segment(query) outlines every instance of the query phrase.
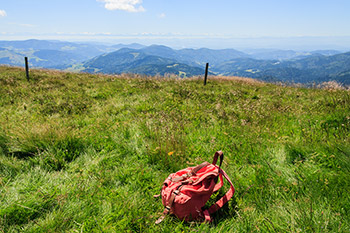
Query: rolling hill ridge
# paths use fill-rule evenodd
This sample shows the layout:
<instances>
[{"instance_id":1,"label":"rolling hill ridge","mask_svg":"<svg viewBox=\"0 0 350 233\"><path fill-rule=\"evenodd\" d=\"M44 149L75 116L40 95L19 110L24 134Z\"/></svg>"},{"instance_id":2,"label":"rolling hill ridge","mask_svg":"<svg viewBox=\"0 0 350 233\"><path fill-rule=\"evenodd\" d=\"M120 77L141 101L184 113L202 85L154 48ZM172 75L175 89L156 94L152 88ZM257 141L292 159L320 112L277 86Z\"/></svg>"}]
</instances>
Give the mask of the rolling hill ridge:
<instances>
[{"instance_id":1,"label":"rolling hill ridge","mask_svg":"<svg viewBox=\"0 0 350 233\"><path fill-rule=\"evenodd\" d=\"M203 75L205 64L209 62L211 75L222 75L250 77L266 81L275 81L303 83L318 83L333 80L345 85L350 85L349 75L350 69L350 52L343 53L335 50L319 50L306 52L289 50L259 49L249 49L244 52L233 49L223 49L217 50L205 48L195 49L188 48L184 49L175 49L161 45L144 46L139 44L126 44L107 45L92 43L87 44L56 41L26 40L28 41L0 41L0 64L23 66L23 56L29 57L30 67L39 67L73 71L80 71L94 73L116 74L125 73L135 73L147 75L157 75L174 74L183 77L188 77L196 75Z\"/></svg>"}]
</instances>

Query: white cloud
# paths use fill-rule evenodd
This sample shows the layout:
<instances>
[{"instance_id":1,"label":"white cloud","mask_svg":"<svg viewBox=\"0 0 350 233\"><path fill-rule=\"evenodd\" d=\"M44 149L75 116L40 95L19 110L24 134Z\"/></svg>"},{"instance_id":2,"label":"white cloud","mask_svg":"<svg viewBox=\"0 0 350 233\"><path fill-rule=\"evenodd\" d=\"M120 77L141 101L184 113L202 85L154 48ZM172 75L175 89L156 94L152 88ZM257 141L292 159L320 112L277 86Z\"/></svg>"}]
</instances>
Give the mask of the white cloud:
<instances>
[{"instance_id":1,"label":"white cloud","mask_svg":"<svg viewBox=\"0 0 350 233\"><path fill-rule=\"evenodd\" d=\"M7 23L10 25L14 25L22 27L26 27L30 28L33 27L37 27L37 25L29 24L14 23Z\"/></svg>"},{"instance_id":2,"label":"white cloud","mask_svg":"<svg viewBox=\"0 0 350 233\"><path fill-rule=\"evenodd\" d=\"M26 27L38 27L36 25L30 24L18 24L19 26Z\"/></svg>"},{"instance_id":3,"label":"white cloud","mask_svg":"<svg viewBox=\"0 0 350 233\"><path fill-rule=\"evenodd\" d=\"M165 13L161 13L161 14L157 16L160 18L165 18L166 16L166 14Z\"/></svg>"},{"instance_id":4,"label":"white cloud","mask_svg":"<svg viewBox=\"0 0 350 233\"><path fill-rule=\"evenodd\" d=\"M4 10L0 10L0 17L4 17L7 16L6 12Z\"/></svg>"},{"instance_id":5,"label":"white cloud","mask_svg":"<svg viewBox=\"0 0 350 233\"><path fill-rule=\"evenodd\" d=\"M141 12L145 11L145 10L141 4L142 4L142 0L96 0L105 3L105 8L109 10L121 10L131 12ZM139 5L138 7L136 6Z\"/></svg>"}]
</instances>

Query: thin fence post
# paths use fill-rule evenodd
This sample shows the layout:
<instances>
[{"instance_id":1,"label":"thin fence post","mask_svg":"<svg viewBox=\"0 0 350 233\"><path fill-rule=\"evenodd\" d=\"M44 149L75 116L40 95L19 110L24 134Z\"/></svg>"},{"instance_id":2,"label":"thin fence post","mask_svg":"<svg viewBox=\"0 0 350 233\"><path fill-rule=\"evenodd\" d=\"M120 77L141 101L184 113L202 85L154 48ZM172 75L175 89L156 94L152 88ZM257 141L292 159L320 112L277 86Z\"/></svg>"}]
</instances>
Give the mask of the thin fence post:
<instances>
[{"instance_id":1,"label":"thin fence post","mask_svg":"<svg viewBox=\"0 0 350 233\"><path fill-rule=\"evenodd\" d=\"M25 57L25 62L26 76L26 77L29 82L30 77L29 76L29 70L28 61L28 57Z\"/></svg>"},{"instance_id":2,"label":"thin fence post","mask_svg":"<svg viewBox=\"0 0 350 233\"><path fill-rule=\"evenodd\" d=\"M207 81L208 72L209 64L210 63L206 63L205 77L204 80L204 85L206 85Z\"/></svg>"}]
</instances>

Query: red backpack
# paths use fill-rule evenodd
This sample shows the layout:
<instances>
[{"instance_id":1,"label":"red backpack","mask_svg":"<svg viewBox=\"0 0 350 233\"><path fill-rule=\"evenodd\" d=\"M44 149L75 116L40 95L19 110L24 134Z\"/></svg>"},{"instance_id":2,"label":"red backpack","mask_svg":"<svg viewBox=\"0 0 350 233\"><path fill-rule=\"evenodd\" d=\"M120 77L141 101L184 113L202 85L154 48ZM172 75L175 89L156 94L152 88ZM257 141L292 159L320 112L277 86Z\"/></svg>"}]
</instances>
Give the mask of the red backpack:
<instances>
[{"instance_id":1,"label":"red backpack","mask_svg":"<svg viewBox=\"0 0 350 233\"><path fill-rule=\"evenodd\" d=\"M168 178L164 181L161 193L162 201L165 208L161 217L156 222L156 224L160 223L168 213L176 215L179 219L187 221L194 220L204 219L209 222L211 221L210 213L212 214L222 207L233 195L235 191L234 187L228 176L220 167L223 160L223 152L217 151L214 156L212 164L205 162L199 165L181 170L175 173L170 174ZM223 185L223 175L227 180L231 186L229 191L219 200L207 209L203 209L206 203L214 192L218 191ZM216 164L218 157L220 157L220 164L218 167ZM220 182L216 183L219 176Z\"/></svg>"}]
</instances>

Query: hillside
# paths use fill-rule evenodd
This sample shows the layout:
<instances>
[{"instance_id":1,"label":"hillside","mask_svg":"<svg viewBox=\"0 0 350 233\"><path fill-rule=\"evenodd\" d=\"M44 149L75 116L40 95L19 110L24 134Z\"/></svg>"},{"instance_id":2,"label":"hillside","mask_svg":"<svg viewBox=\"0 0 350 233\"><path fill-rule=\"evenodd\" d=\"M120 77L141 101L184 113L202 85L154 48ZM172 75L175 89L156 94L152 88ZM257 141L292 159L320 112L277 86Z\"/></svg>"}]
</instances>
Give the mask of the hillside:
<instances>
[{"instance_id":1,"label":"hillside","mask_svg":"<svg viewBox=\"0 0 350 233\"><path fill-rule=\"evenodd\" d=\"M154 75L175 74L185 77L189 77L203 74L205 65L208 61L213 66L222 62L235 58L248 56L243 53L233 49L219 50L203 49L187 49L175 50L169 47L158 45L153 45L138 49L123 48L115 52L104 54L83 63L84 70L79 67L79 71L91 72L92 73L98 72L108 74L133 73L149 75Z\"/></svg>"},{"instance_id":2,"label":"hillside","mask_svg":"<svg viewBox=\"0 0 350 233\"><path fill-rule=\"evenodd\" d=\"M24 63L24 58L23 54L18 53L14 51L8 50L4 48L0 48L0 64L9 65L17 64L19 67L20 63L22 66Z\"/></svg>"},{"instance_id":3,"label":"hillside","mask_svg":"<svg viewBox=\"0 0 350 233\"><path fill-rule=\"evenodd\" d=\"M275 49L247 49L243 51L250 56L250 58L261 60L277 60L281 61L286 60L298 60L304 58L311 57L309 56L321 55L330 56L342 53L341 51L333 50L325 50L303 51L285 50Z\"/></svg>"},{"instance_id":4,"label":"hillside","mask_svg":"<svg viewBox=\"0 0 350 233\"><path fill-rule=\"evenodd\" d=\"M39 67L60 69L64 69L71 66L77 63L83 62L86 58L85 56L71 52L54 50L45 50L47 49L39 50L24 51L4 49L0 51L0 64L15 66L24 66L24 57L29 57L29 65L32 67Z\"/></svg>"},{"instance_id":5,"label":"hillside","mask_svg":"<svg viewBox=\"0 0 350 233\"><path fill-rule=\"evenodd\" d=\"M226 61L237 58L241 58L250 57L244 53L234 49L223 49L217 50L205 48L195 49L188 49L190 48L177 50L165 46L157 45L153 45L140 49L140 50L145 53L158 56L177 60L180 62L188 64L194 66L204 66L207 62L214 66Z\"/></svg>"},{"instance_id":6,"label":"hillside","mask_svg":"<svg viewBox=\"0 0 350 233\"><path fill-rule=\"evenodd\" d=\"M307 56L297 55L296 51L271 51L271 53L275 53L276 57L288 56L294 59L286 60L264 60L253 58L259 56L259 53L248 55L233 49L222 50L198 49L189 49L175 50L165 46L154 45L138 49L122 49L112 53L105 54L84 63L85 71L90 72L99 72L112 74L119 73L134 73L152 75L158 74L172 73L177 74L185 72L189 76L203 74L206 61L210 63L210 71L214 74L221 75L251 77L259 80L309 84L310 83L320 83L330 81L336 81L344 85L350 85L350 80L345 77L342 73L348 71L350 66L350 53L342 53L334 55L321 55L324 54L333 54L337 51L316 51L311 53ZM175 64L182 64L170 71L166 68ZM266 52L260 56L273 57ZM135 54L134 58L131 54ZM125 56L129 53L128 57Z\"/></svg>"},{"instance_id":7,"label":"hillside","mask_svg":"<svg viewBox=\"0 0 350 233\"><path fill-rule=\"evenodd\" d=\"M0 231L9 232L257 232L348 232L350 228L350 136L350 94L349 90L327 89L311 89L279 86L248 79L229 77L224 78L210 77L207 86L203 86L203 81L197 79L143 78L137 75L95 75L32 70L30 83L26 81L24 70L0 66ZM222 168L228 173L236 188L234 197L227 206L218 212L213 223L184 223L169 215L160 225L153 224L163 210L162 202L152 196L159 193L162 183L169 174L183 168L211 160L215 150L222 150L226 156ZM225 185L221 195L229 188Z\"/></svg>"},{"instance_id":8,"label":"hillside","mask_svg":"<svg viewBox=\"0 0 350 233\"><path fill-rule=\"evenodd\" d=\"M124 44L108 45L88 43L77 43L61 41L36 40L32 39L31 40L19 41L0 41L0 64L3 64L15 66L23 66L25 56L29 57L29 65L32 67L61 69L65 69L74 65L108 52L112 52L122 48L132 48L139 49L145 47L138 44L130 44L128 45Z\"/></svg>"},{"instance_id":9,"label":"hillside","mask_svg":"<svg viewBox=\"0 0 350 233\"><path fill-rule=\"evenodd\" d=\"M141 50L130 49L124 48L112 53L105 54L95 58L83 64L84 69L82 71L86 72L95 73L117 74L126 73L135 73L149 75L156 75L175 74L181 76L190 76L199 75L203 74L203 68L193 67L179 62L173 59L151 55Z\"/></svg>"},{"instance_id":10,"label":"hillside","mask_svg":"<svg viewBox=\"0 0 350 233\"><path fill-rule=\"evenodd\" d=\"M350 52L329 56L321 55L319 54L296 60L287 61L269 60L258 60L249 58L247 59L235 59L224 63L215 68L217 72L227 75L233 75L251 77L266 81L271 80L286 82L305 83L320 83L333 80L346 85L350 85L350 80L341 74L350 70Z\"/></svg>"}]
</instances>

